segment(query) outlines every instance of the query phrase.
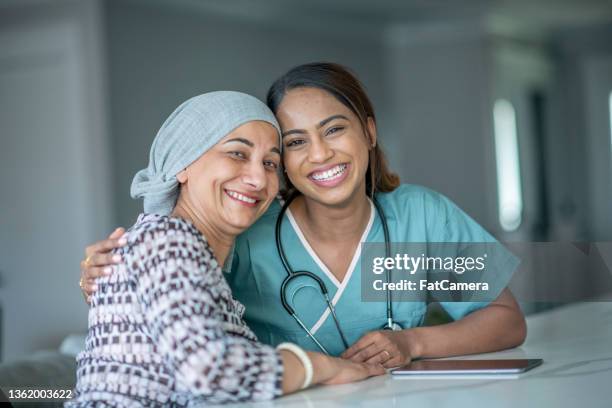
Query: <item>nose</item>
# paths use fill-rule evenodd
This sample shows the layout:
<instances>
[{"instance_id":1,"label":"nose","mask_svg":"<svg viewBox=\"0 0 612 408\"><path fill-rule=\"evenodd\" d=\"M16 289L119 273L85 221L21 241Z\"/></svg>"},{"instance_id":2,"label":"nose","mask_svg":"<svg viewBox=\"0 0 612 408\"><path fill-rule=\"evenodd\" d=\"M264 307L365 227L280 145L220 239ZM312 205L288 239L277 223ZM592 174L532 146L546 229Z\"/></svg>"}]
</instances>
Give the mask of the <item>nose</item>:
<instances>
[{"instance_id":1,"label":"nose","mask_svg":"<svg viewBox=\"0 0 612 408\"><path fill-rule=\"evenodd\" d=\"M325 141L320 138L312 138L309 148L308 153L308 157L311 162L316 163L321 163L326 161L332 157L334 153L333 152Z\"/></svg>"},{"instance_id":2,"label":"nose","mask_svg":"<svg viewBox=\"0 0 612 408\"><path fill-rule=\"evenodd\" d=\"M245 166L243 170L242 181L246 184L250 186L256 191L262 190L266 185L267 181L266 170L263 164L264 163L252 161Z\"/></svg>"}]
</instances>

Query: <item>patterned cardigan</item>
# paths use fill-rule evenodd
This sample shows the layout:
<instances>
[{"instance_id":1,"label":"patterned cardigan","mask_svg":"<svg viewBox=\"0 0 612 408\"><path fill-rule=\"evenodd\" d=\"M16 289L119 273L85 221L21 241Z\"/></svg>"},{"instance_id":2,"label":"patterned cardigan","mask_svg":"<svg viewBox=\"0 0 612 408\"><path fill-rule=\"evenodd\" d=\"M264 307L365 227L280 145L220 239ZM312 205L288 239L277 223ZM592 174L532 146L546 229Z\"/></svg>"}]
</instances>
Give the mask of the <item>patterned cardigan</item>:
<instances>
[{"instance_id":1,"label":"patterned cardigan","mask_svg":"<svg viewBox=\"0 0 612 408\"><path fill-rule=\"evenodd\" d=\"M190 222L177 218L142 213L127 234L128 244L115 252L122 255L123 262L117 265L110 276L98 279L98 291L93 295L89 316L89 329L85 350L77 356L77 383L74 399L67 403L67 407L86 406L185 406L195 402L214 403L267 400L281 395L282 363L276 350L260 343L242 319L244 306L232 298L230 289L204 237Z\"/></svg>"}]
</instances>

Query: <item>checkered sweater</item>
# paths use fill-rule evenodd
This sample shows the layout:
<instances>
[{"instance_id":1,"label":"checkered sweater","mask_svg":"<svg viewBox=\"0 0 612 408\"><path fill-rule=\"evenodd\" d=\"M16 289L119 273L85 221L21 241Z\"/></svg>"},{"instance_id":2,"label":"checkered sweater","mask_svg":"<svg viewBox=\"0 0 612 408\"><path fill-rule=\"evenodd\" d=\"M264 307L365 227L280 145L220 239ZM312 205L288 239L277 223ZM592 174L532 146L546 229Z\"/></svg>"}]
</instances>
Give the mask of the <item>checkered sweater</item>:
<instances>
[{"instance_id":1,"label":"checkered sweater","mask_svg":"<svg viewBox=\"0 0 612 408\"><path fill-rule=\"evenodd\" d=\"M108 405L118 407L147 406L185 406L195 402L217 403L237 401L254 401L271 399L281 394L282 365L279 354L271 347L258 343L255 336L242 319L244 307L232 297L230 289L204 237L192 224L179 218L142 214L127 234L128 244L115 252L122 255L124 261L115 267L111 276L98 279L99 290L93 296L89 316L89 329L85 350L78 355L77 384L74 398L67 407Z\"/></svg>"}]
</instances>

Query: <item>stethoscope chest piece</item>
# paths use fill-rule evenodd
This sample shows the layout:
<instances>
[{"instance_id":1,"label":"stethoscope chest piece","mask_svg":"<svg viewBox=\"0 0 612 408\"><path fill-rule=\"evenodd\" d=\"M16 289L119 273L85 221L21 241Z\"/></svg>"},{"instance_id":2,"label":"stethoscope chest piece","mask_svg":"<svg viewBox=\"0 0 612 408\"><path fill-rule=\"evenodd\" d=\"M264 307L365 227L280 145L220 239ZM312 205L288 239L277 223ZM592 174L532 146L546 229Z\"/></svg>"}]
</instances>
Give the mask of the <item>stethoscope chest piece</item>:
<instances>
[{"instance_id":1,"label":"stethoscope chest piece","mask_svg":"<svg viewBox=\"0 0 612 408\"><path fill-rule=\"evenodd\" d=\"M385 324L382 328L382 330L399 331L403 330L403 327L398 323L394 321Z\"/></svg>"}]
</instances>

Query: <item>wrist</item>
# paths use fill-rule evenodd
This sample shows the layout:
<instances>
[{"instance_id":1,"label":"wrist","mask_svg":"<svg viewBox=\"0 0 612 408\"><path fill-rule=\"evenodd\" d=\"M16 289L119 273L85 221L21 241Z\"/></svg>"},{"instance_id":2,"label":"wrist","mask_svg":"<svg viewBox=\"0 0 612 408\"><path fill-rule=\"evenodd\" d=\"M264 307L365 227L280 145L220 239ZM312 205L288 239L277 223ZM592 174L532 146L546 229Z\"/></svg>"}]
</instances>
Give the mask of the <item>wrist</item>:
<instances>
[{"instance_id":1,"label":"wrist","mask_svg":"<svg viewBox=\"0 0 612 408\"><path fill-rule=\"evenodd\" d=\"M309 387L313 382L313 374L314 368L313 363L310 356L303 349L296 345L292 343L285 342L278 345L276 349L280 352L288 352L294 356L302 367L303 376L303 380L300 385L299 389L304 389Z\"/></svg>"},{"instance_id":2,"label":"wrist","mask_svg":"<svg viewBox=\"0 0 612 408\"><path fill-rule=\"evenodd\" d=\"M333 369L333 363L330 357L324 354L315 352L306 352L311 360L313 367L313 377L312 384L319 384L324 382L332 378L334 374Z\"/></svg>"},{"instance_id":3,"label":"wrist","mask_svg":"<svg viewBox=\"0 0 612 408\"><path fill-rule=\"evenodd\" d=\"M405 330L405 338L411 359L421 358L424 354L424 344L422 340L422 328L417 327Z\"/></svg>"}]
</instances>

